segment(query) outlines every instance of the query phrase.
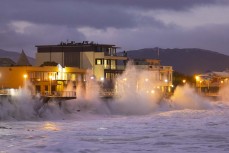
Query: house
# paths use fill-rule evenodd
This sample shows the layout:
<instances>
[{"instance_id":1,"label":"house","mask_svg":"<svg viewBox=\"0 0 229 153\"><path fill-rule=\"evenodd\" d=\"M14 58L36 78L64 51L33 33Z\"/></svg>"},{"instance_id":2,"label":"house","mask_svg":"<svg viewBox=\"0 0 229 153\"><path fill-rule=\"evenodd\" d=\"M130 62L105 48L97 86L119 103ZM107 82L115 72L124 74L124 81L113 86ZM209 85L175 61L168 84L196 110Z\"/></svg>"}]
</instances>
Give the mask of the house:
<instances>
[{"instance_id":1,"label":"house","mask_svg":"<svg viewBox=\"0 0 229 153\"><path fill-rule=\"evenodd\" d=\"M40 66L45 62L55 62L60 64L64 67L77 67L81 69L88 69L92 71L92 74L98 81L111 80L124 71L127 58L125 53L121 55L117 55L117 49L120 49L114 45L108 44L99 44L92 42L85 41L78 43L72 41L66 43L62 42L57 45L37 45L36 62L36 66Z\"/></svg>"},{"instance_id":2,"label":"house","mask_svg":"<svg viewBox=\"0 0 229 153\"><path fill-rule=\"evenodd\" d=\"M54 93L58 92L60 93L64 91L70 81L74 88L77 84L79 80L84 80L86 72L86 70L75 67L63 67L59 64L58 64L51 66L28 66L30 65L24 51L22 51L22 52L17 63L17 65L11 66L1 66L0 69L0 88L1 90L14 88L12 89L17 89L24 86L27 81L32 82L33 92L43 94L53 95ZM70 90L75 91L75 89Z\"/></svg>"},{"instance_id":3,"label":"house","mask_svg":"<svg viewBox=\"0 0 229 153\"><path fill-rule=\"evenodd\" d=\"M222 86L228 85L229 81L229 72L227 69L226 71L218 72L215 71L203 74L200 74L195 76L196 82L196 87L200 93L218 93L218 92Z\"/></svg>"},{"instance_id":4,"label":"house","mask_svg":"<svg viewBox=\"0 0 229 153\"><path fill-rule=\"evenodd\" d=\"M171 91L172 86L173 88L173 81L172 83L173 77L173 71L172 66L162 66L160 62L160 60L156 59L133 59L133 63L137 69L142 70L144 70L150 72L150 76L148 76L148 79L150 79L155 83L155 87L160 88L160 90L164 93L172 92Z\"/></svg>"}]
</instances>

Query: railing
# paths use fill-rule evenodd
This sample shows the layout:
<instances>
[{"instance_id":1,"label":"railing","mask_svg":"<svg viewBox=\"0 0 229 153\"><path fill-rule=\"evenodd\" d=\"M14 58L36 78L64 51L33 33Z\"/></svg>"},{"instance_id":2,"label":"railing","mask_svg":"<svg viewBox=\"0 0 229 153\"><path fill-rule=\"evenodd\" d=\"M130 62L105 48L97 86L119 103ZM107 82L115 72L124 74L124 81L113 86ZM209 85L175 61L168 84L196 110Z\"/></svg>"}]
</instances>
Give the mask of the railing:
<instances>
[{"instance_id":1,"label":"railing","mask_svg":"<svg viewBox=\"0 0 229 153\"><path fill-rule=\"evenodd\" d=\"M76 92L74 91L55 91L49 92L51 91L47 91L43 92L31 92L32 97L34 95L38 95L46 97L76 97ZM20 93L18 89L1 89L0 91L0 95L8 95L10 96L19 95Z\"/></svg>"},{"instance_id":2,"label":"railing","mask_svg":"<svg viewBox=\"0 0 229 153\"><path fill-rule=\"evenodd\" d=\"M119 65L113 66L107 65L103 67L105 68L104 69L118 70L125 70L125 66L123 65Z\"/></svg>"},{"instance_id":3,"label":"railing","mask_svg":"<svg viewBox=\"0 0 229 153\"><path fill-rule=\"evenodd\" d=\"M104 55L107 56L112 56L123 57L127 57L127 54L123 52L115 53L111 53L105 52Z\"/></svg>"},{"instance_id":4,"label":"railing","mask_svg":"<svg viewBox=\"0 0 229 153\"><path fill-rule=\"evenodd\" d=\"M105 89L101 91L100 92L100 96L103 97L111 97L115 95L115 91L112 89Z\"/></svg>"},{"instance_id":5,"label":"railing","mask_svg":"<svg viewBox=\"0 0 229 153\"><path fill-rule=\"evenodd\" d=\"M51 91L47 91L43 92L36 92L36 95L44 96L48 96L47 97L49 96L56 97L76 97L76 92L74 91L55 91L49 92Z\"/></svg>"}]
</instances>

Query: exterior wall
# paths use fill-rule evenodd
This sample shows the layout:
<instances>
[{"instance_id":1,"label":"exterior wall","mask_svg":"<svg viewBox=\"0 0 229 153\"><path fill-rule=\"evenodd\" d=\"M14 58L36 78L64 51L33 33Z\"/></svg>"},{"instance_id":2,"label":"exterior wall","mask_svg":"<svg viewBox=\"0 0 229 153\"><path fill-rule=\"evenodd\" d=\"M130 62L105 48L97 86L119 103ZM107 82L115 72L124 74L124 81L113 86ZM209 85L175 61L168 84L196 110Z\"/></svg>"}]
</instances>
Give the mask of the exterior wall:
<instances>
[{"instance_id":1,"label":"exterior wall","mask_svg":"<svg viewBox=\"0 0 229 153\"><path fill-rule=\"evenodd\" d=\"M1 76L0 79L0 87L1 89L6 88L17 88L22 87L25 81L24 77L23 77L26 73L27 75L27 67L0 67Z\"/></svg>"},{"instance_id":2,"label":"exterior wall","mask_svg":"<svg viewBox=\"0 0 229 153\"><path fill-rule=\"evenodd\" d=\"M80 68L87 69L92 69L94 65L94 61L95 57L94 56L94 52L81 52L80 55L81 58L80 63Z\"/></svg>"},{"instance_id":3,"label":"exterior wall","mask_svg":"<svg viewBox=\"0 0 229 153\"><path fill-rule=\"evenodd\" d=\"M20 67L0 67L1 76L0 79L0 88L3 89L11 88L18 89L19 87L23 87L25 82L29 81L31 82L33 86L35 91L38 90L42 93L52 91L62 91L67 87L67 83L71 81L76 85L77 82L79 77L83 78L86 72L86 70L77 68L69 67L61 68L56 66L34 67L30 66L26 67L27 66L24 66Z\"/></svg>"},{"instance_id":4,"label":"exterior wall","mask_svg":"<svg viewBox=\"0 0 229 153\"><path fill-rule=\"evenodd\" d=\"M36 58L35 65L38 66L39 66L45 62L43 61L50 61L50 53L36 53Z\"/></svg>"},{"instance_id":5,"label":"exterior wall","mask_svg":"<svg viewBox=\"0 0 229 153\"><path fill-rule=\"evenodd\" d=\"M162 92L169 92L171 91L171 87L173 84L172 80L173 74L172 76L173 71L171 66L167 66L153 65L135 65L135 66L137 69L145 71L150 72L149 77L151 80L155 81L155 85L156 87L160 87Z\"/></svg>"},{"instance_id":6,"label":"exterior wall","mask_svg":"<svg viewBox=\"0 0 229 153\"><path fill-rule=\"evenodd\" d=\"M60 64L63 65L64 63L63 58L64 60L64 54L61 52L54 52L50 53L37 53L36 56L36 64L34 65L39 66L42 64L47 61L55 61L55 62Z\"/></svg>"},{"instance_id":7,"label":"exterior wall","mask_svg":"<svg viewBox=\"0 0 229 153\"><path fill-rule=\"evenodd\" d=\"M60 65L66 66L64 65L74 67L79 67L80 69L80 52L65 52L64 55L64 63Z\"/></svg>"},{"instance_id":8,"label":"exterior wall","mask_svg":"<svg viewBox=\"0 0 229 153\"><path fill-rule=\"evenodd\" d=\"M104 78L104 53L102 52L97 52L99 53L95 53L94 56L95 57L94 60L94 67L93 72L95 76L98 81L101 80L105 79ZM102 61L101 65L96 65L96 59L102 59Z\"/></svg>"}]
</instances>

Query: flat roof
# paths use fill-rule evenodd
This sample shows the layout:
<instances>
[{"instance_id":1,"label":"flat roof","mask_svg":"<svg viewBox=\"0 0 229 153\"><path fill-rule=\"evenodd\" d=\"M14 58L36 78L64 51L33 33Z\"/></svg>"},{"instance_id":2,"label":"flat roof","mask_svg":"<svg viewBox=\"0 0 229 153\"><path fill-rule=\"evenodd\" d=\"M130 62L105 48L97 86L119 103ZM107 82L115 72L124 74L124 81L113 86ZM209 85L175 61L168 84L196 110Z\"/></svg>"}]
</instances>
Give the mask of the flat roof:
<instances>
[{"instance_id":1,"label":"flat roof","mask_svg":"<svg viewBox=\"0 0 229 153\"><path fill-rule=\"evenodd\" d=\"M92 42L86 41L80 42L76 42L72 41L70 42L61 42L60 44L54 45L35 45L35 47L80 47L85 46L83 47L96 46L110 47L117 48L121 48L116 46L117 45L109 44L100 44Z\"/></svg>"}]
</instances>

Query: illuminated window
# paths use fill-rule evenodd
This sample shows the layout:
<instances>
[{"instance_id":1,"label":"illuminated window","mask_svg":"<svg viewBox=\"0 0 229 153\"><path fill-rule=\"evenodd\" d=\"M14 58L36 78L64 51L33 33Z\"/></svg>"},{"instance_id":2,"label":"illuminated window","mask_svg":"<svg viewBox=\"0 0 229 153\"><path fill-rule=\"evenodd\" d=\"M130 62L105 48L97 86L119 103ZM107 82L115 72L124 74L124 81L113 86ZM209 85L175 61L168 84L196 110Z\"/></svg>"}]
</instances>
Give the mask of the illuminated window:
<instances>
[{"instance_id":1,"label":"illuminated window","mask_svg":"<svg viewBox=\"0 0 229 153\"><path fill-rule=\"evenodd\" d=\"M98 65L102 65L103 64L102 61L104 60L100 59L96 59L96 63L94 64Z\"/></svg>"}]
</instances>

